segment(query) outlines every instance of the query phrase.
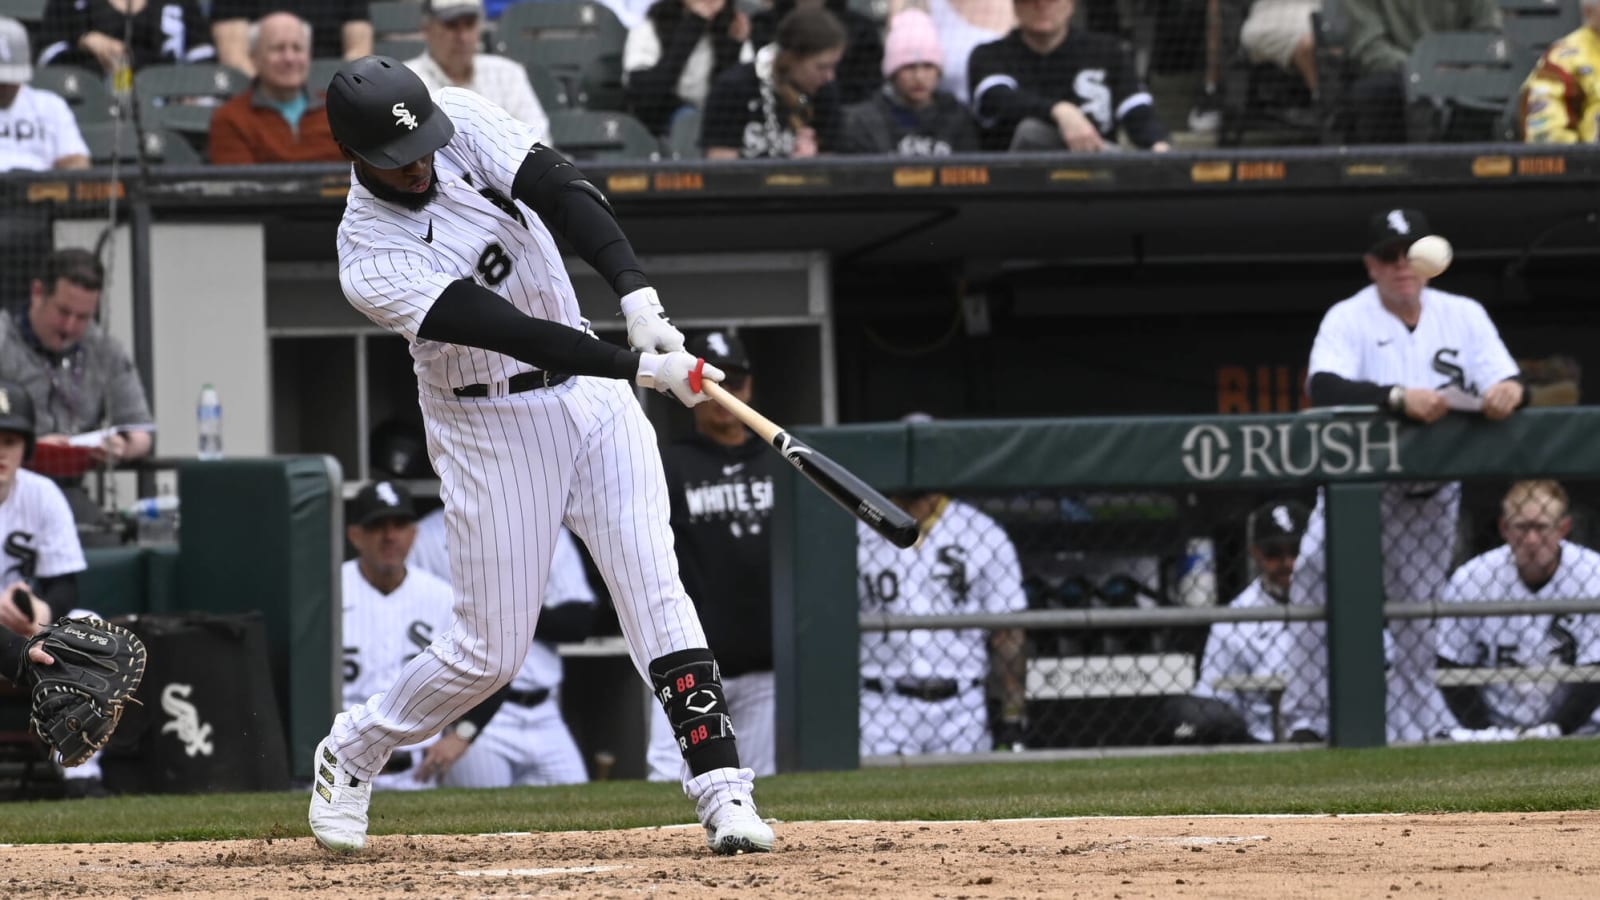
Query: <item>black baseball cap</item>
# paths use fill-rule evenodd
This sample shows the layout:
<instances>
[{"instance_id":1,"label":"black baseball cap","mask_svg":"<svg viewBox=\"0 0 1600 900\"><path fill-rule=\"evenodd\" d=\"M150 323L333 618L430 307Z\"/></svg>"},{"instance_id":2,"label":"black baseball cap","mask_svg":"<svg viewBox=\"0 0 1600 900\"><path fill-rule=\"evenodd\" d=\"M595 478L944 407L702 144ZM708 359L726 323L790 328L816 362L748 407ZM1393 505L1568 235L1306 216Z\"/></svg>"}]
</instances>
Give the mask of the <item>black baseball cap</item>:
<instances>
[{"instance_id":1,"label":"black baseball cap","mask_svg":"<svg viewBox=\"0 0 1600 900\"><path fill-rule=\"evenodd\" d=\"M1384 249L1397 248L1403 253L1415 240L1433 233L1425 215L1418 210L1407 208L1397 208L1378 211L1369 220L1366 252L1376 256L1382 255Z\"/></svg>"},{"instance_id":2,"label":"black baseball cap","mask_svg":"<svg viewBox=\"0 0 1600 900\"><path fill-rule=\"evenodd\" d=\"M1250 539L1253 545L1264 548L1286 547L1297 549L1309 518L1309 512L1303 504L1291 500L1270 502L1259 507L1250 514L1249 529Z\"/></svg>"},{"instance_id":3,"label":"black baseball cap","mask_svg":"<svg viewBox=\"0 0 1600 900\"><path fill-rule=\"evenodd\" d=\"M747 373L751 370L750 360L744 344L737 334L727 330L715 330L694 335L687 341L686 348L688 352L725 371L732 370Z\"/></svg>"},{"instance_id":4,"label":"black baseball cap","mask_svg":"<svg viewBox=\"0 0 1600 900\"><path fill-rule=\"evenodd\" d=\"M454 137L455 127L447 115L437 107L421 78L396 59L373 55L347 62L334 74L326 93L326 110L333 139L367 164L382 169L402 168L440 149Z\"/></svg>"},{"instance_id":5,"label":"black baseball cap","mask_svg":"<svg viewBox=\"0 0 1600 900\"><path fill-rule=\"evenodd\" d=\"M360 490L353 499L349 520L350 524L368 526L386 519L398 519L409 522L417 519L412 495L402 482L385 480L371 483Z\"/></svg>"}]
</instances>

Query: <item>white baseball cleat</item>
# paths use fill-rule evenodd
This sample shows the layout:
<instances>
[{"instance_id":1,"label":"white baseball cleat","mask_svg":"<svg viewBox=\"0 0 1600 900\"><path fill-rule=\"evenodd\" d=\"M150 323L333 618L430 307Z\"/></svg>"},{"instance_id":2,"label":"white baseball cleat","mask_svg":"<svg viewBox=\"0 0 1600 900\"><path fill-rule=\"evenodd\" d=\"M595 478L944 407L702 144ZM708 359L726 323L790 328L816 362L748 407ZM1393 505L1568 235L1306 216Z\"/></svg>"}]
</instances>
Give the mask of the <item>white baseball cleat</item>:
<instances>
[{"instance_id":1,"label":"white baseball cleat","mask_svg":"<svg viewBox=\"0 0 1600 900\"><path fill-rule=\"evenodd\" d=\"M314 751L314 773L309 811L310 827L318 842L328 849L338 852L355 852L364 849L368 824L368 809L371 797L371 783L359 780L343 767L328 747L329 739L325 738Z\"/></svg>"},{"instance_id":2,"label":"white baseball cleat","mask_svg":"<svg viewBox=\"0 0 1600 900\"><path fill-rule=\"evenodd\" d=\"M713 852L723 855L771 851L774 841L774 832L759 816L750 797L746 795L742 797L729 797L704 819L708 845Z\"/></svg>"}]
</instances>

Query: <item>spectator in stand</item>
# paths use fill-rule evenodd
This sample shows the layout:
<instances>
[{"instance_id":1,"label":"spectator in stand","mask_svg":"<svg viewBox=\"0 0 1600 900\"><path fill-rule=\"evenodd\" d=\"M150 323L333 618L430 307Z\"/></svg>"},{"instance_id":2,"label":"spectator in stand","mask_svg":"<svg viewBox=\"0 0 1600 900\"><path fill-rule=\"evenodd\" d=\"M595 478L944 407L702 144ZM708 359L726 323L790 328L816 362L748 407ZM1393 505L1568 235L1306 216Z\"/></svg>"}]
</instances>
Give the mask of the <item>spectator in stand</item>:
<instances>
[{"instance_id":1,"label":"spectator in stand","mask_svg":"<svg viewBox=\"0 0 1600 900\"><path fill-rule=\"evenodd\" d=\"M212 35L219 61L251 76L257 75L249 47L248 25L274 12L292 12L310 24L312 31L311 59L354 59L373 53L374 35L368 9L368 0L215 0L211 7Z\"/></svg>"},{"instance_id":2,"label":"spectator in stand","mask_svg":"<svg viewBox=\"0 0 1600 900\"><path fill-rule=\"evenodd\" d=\"M758 50L774 42L779 23L791 12L797 9L827 10L844 26L847 37L844 53L837 65L836 82L841 103L855 103L872 97L882 85L881 65L883 53L882 30L876 21L848 7L848 0L775 0L771 8L752 16L751 45Z\"/></svg>"},{"instance_id":3,"label":"spectator in stand","mask_svg":"<svg viewBox=\"0 0 1600 900\"><path fill-rule=\"evenodd\" d=\"M926 12L912 7L894 16L886 42L883 69L887 81L877 95L845 109L842 152L892 154L907 156L942 156L957 152L976 152L979 148L977 126L969 111L951 94L938 88L943 55L935 26Z\"/></svg>"},{"instance_id":4,"label":"spectator in stand","mask_svg":"<svg viewBox=\"0 0 1600 900\"><path fill-rule=\"evenodd\" d=\"M1012 0L889 0L889 16L891 21L902 10L908 8L924 8L935 23L944 53L940 88L952 94L964 104L970 105L967 69L972 50L979 45L1001 39L1016 26L1016 17Z\"/></svg>"},{"instance_id":5,"label":"spectator in stand","mask_svg":"<svg viewBox=\"0 0 1600 900\"><path fill-rule=\"evenodd\" d=\"M15 19L0 17L0 172L15 170L37 171L88 168L89 154L71 110L65 101L54 93L32 89L28 83L32 77L31 54L27 34L23 25Z\"/></svg>"},{"instance_id":6,"label":"spectator in stand","mask_svg":"<svg viewBox=\"0 0 1600 900\"><path fill-rule=\"evenodd\" d=\"M325 110L323 92L307 89L313 27L293 13L274 13L249 26L248 40L256 74L249 87L218 108L211 119L208 146L208 160L215 164L246 164L290 162L340 161L344 158L332 137Z\"/></svg>"},{"instance_id":7,"label":"spectator in stand","mask_svg":"<svg viewBox=\"0 0 1600 900\"><path fill-rule=\"evenodd\" d=\"M1130 55L1115 37L1069 28L1076 0L1013 0L1019 26L1002 39L974 48L967 72L974 104L987 149L1018 151L1068 149L1078 152L1099 152L1116 147L1119 127L1137 147L1159 151L1169 150L1168 131L1157 116L1151 94L1138 78Z\"/></svg>"},{"instance_id":8,"label":"spectator in stand","mask_svg":"<svg viewBox=\"0 0 1600 900\"><path fill-rule=\"evenodd\" d=\"M431 92L449 86L462 87L484 96L530 127L537 140L549 141L549 120L530 83L527 72L518 62L501 56L479 52L482 42L483 0L426 0L423 5L422 29L426 42L426 52L404 63L419 75Z\"/></svg>"},{"instance_id":9,"label":"spectator in stand","mask_svg":"<svg viewBox=\"0 0 1600 900\"><path fill-rule=\"evenodd\" d=\"M68 64L111 74L125 64L135 70L154 63L210 62L216 59L208 22L197 0L47 0L40 29L42 48L38 65ZM131 17L131 43L124 44L125 25Z\"/></svg>"},{"instance_id":10,"label":"spectator in stand","mask_svg":"<svg viewBox=\"0 0 1600 900\"><path fill-rule=\"evenodd\" d=\"M1348 25L1345 50L1359 72L1348 93L1354 114L1350 138L1353 143L1399 143L1405 140L1403 67L1410 52L1421 36L1432 31L1500 31L1501 17L1496 0L1341 0Z\"/></svg>"},{"instance_id":11,"label":"spectator in stand","mask_svg":"<svg viewBox=\"0 0 1600 900\"><path fill-rule=\"evenodd\" d=\"M776 41L758 50L753 62L728 69L714 81L703 118L701 144L709 159L765 158L807 158L838 149L839 99L833 80L846 43L846 30L832 14L820 7L794 10L779 24Z\"/></svg>"},{"instance_id":12,"label":"spectator in stand","mask_svg":"<svg viewBox=\"0 0 1600 900\"><path fill-rule=\"evenodd\" d=\"M1575 144L1600 142L1600 0L1582 0L1583 26L1553 43L1539 61L1523 86L1519 117L1524 138L1529 143Z\"/></svg>"},{"instance_id":13,"label":"spectator in stand","mask_svg":"<svg viewBox=\"0 0 1600 900\"><path fill-rule=\"evenodd\" d=\"M657 135L669 134L674 118L687 108L703 109L714 80L726 70L753 59L750 21L733 0L659 0L650 7L645 21L629 30L623 53L623 77L630 111Z\"/></svg>"},{"instance_id":14,"label":"spectator in stand","mask_svg":"<svg viewBox=\"0 0 1600 900\"><path fill-rule=\"evenodd\" d=\"M1315 98L1317 83L1311 16L1322 9L1322 0L1254 0L1240 31L1240 44L1250 62L1259 64L1268 63L1299 74Z\"/></svg>"}]
</instances>

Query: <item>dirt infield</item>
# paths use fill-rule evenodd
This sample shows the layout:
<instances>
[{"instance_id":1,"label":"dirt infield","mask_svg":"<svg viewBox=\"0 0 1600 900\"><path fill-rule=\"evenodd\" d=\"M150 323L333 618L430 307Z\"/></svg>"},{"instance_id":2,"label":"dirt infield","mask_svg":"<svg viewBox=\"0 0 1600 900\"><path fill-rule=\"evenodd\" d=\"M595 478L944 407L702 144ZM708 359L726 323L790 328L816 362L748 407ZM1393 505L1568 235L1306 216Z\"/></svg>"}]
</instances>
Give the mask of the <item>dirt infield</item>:
<instances>
[{"instance_id":1,"label":"dirt infield","mask_svg":"<svg viewBox=\"0 0 1600 900\"><path fill-rule=\"evenodd\" d=\"M153 844L10 846L0 889L5 897L273 898L280 897L699 897L703 896L784 897L1067 898L1117 900L1152 897L1303 898L1594 898L1600 866L1590 848L1600 822L1600 812L1359 817L1123 818L951 823L795 823L778 825L778 853L732 858L711 857L697 828L485 836L378 836L361 857L332 858L307 839Z\"/></svg>"}]
</instances>

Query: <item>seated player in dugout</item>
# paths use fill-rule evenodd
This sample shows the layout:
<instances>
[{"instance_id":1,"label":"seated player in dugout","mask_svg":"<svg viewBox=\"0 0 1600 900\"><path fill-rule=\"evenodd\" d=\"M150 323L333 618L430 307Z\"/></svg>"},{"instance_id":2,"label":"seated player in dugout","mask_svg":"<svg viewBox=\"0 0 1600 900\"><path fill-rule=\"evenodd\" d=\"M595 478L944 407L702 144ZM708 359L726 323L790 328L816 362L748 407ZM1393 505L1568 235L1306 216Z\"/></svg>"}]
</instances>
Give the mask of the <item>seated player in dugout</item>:
<instances>
[{"instance_id":1,"label":"seated player in dugout","mask_svg":"<svg viewBox=\"0 0 1600 900\"><path fill-rule=\"evenodd\" d=\"M863 632L861 639L860 749L863 756L880 756L983 752L993 749L1020 749L1024 738L1025 660L1023 630L1010 628L986 629L967 628ZM864 524L857 523L860 602L862 612L913 615L1018 612L1027 608L1017 550L1001 525L972 506L938 492L896 495L890 498L919 521L921 536L910 550L900 550ZM992 678L998 695L998 716L991 725L989 690ZM911 423L930 421L925 414L912 414L905 419Z\"/></svg>"},{"instance_id":2,"label":"seated player in dugout","mask_svg":"<svg viewBox=\"0 0 1600 900\"><path fill-rule=\"evenodd\" d=\"M1302 622L1281 621L1222 622L1212 624L1202 657L1199 678L1191 696L1173 698L1168 712L1169 736L1174 743L1206 744L1274 741L1283 738L1278 699L1281 689L1229 687L1228 679L1281 677L1305 656L1310 635ZM1297 501L1272 501L1252 511L1246 525L1249 556L1258 576L1227 605L1232 608L1262 609L1287 606L1292 578L1309 511Z\"/></svg>"},{"instance_id":3,"label":"seated player in dugout","mask_svg":"<svg viewBox=\"0 0 1600 900\"><path fill-rule=\"evenodd\" d=\"M1550 683L1537 670L1549 666L1584 666L1600 664L1600 615L1546 614L1483 617L1441 617L1437 632L1440 668L1503 668L1529 670L1504 681L1443 686L1444 697L1464 727L1451 731L1454 740L1484 740L1533 734L1543 736L1600 731L1593 714L1600 702L1600 683ZM1462 564L1451 576L1442 598L1448 603L1569 600L1600 597L1600 553L1567 540L1572 530L1568 493L1561 484L1550 479L1515 482L1503 497L1498 529L1506 543Z\"/></svg>"}]
</instances>

